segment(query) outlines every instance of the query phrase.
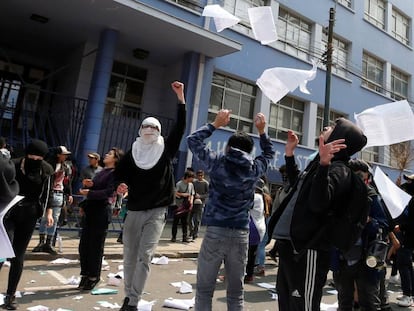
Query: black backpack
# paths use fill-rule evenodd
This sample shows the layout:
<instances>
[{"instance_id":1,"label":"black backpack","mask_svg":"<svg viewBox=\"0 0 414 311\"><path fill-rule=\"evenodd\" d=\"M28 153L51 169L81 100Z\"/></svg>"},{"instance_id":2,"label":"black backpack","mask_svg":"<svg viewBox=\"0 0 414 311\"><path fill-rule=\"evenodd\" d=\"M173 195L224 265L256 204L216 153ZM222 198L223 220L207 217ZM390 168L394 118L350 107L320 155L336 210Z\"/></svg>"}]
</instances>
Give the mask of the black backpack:
<instances>
[{"instance_id":1,"label":"black backpack","mask_svg":"<svg viewBox=\"0 0 414 311\"><path fill-rule=\"evenodd\" d=\"M355 174L351 169L351 188L347 197L348 199L346 204L336 204L336 205L330 218L330 227L329 234L332 245L343 253L347 253L360 237L368 219L370 204L370 199L368 195L368 187L360 177Z\"/></svg>"}]
</instances>

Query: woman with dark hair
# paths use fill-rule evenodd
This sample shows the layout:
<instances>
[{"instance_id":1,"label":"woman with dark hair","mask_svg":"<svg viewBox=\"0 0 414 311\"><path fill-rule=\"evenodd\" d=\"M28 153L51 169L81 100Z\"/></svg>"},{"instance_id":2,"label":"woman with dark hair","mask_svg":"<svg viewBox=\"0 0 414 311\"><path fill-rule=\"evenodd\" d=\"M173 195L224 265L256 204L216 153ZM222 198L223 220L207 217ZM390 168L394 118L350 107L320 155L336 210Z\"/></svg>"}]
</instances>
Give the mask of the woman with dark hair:
<instances>
[{"instance_id":1,"label":"woman with dark hair","mask_svg":"<svg viewBox=\"0 0 414 311\"><path fill-rule=\"evenodd\" d=\"M105 156L103 161L104 165L104 169L95 175L94 179L86 179L82 180L83 187L80 191L81 194L86 196L86 203L83 207L84 218L85 220L80 239L79 248L81 271L81 280L78 289L83 290L91 290L97 285L100 280L100 274L105 240L113 206L116 200L114 171L117 164L124 154L123 151L117 148L112 148Z\"/></svg>"}]
</instances>

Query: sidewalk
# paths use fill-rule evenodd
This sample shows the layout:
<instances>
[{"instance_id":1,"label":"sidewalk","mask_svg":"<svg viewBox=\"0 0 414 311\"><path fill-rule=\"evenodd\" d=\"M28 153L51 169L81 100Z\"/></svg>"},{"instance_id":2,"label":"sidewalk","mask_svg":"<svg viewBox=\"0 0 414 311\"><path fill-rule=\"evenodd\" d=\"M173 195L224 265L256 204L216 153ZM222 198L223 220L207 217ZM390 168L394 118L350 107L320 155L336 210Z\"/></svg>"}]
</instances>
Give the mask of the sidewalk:
<instances>
[{"instance_id":1,"label":"sidewalk","mask_svg":"<svg viewBox=\"0 0 414 311\"><path fill-rule=\"evenodd\" d=\"M165 256L171 258L193 258L197 257L205 230L204 226L200 227L199 236L194 242L186 243L181 242L182 233L180 225L177 236L177 242L174 243L170 241L171 237L172 220L168 220L164 228L164 230L155 253L155 257ZM33 253L32 250L39 242L38 230L35 230L26 252L25 259L28 260L51 260L63 257L69 259L78 259L78 249L79 243L78 230L73 229L68 230L64 227L58 231L62 239L62 245L61 252L56 256L45 253ZM119 232L109 232L106 239L104 253L105 259L122 259L123 249L123 245L117 242ZM60 249L57 242L56 244L56 250Z\"/></svg>"}]
</instances>

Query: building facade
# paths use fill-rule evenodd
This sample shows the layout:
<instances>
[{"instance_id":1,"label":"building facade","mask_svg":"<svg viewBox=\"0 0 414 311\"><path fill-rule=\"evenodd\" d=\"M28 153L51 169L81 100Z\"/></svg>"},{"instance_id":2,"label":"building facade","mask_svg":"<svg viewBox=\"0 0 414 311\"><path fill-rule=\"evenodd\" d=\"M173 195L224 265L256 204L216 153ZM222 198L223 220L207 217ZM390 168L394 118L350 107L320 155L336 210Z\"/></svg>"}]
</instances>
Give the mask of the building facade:
<instances>
[{"instance_id":1,"label":"building facade","mask_svg":"<svg viewBox=\"0 0 414 311\"><path fill-rule=\"evenodd\" d=\"M283 163L284 142L289 128L301 138L297 153L299 168L304 168L315 149L315 144L323 123L325 100L327 34L331 7L335 9L329 118L331 123L341 115L354 120L354 114L374 106L402 99L413 102L413 73L414 66L412 18L414 14L414 2L404 0L301 0L101 0L97 1L71 0L13 0L0 3L0 90L0 135L6 137L16 150L22 149L31 137L43 138L51 145L66 145L73 151L80 165L84 164L87 152L96 151L102 154L115 145L128 150L137 135L140 121L149 114L158 117L163 125L163 135L167 135L175 116L175 98L169 87L173 80L185 82L188 114L186 134L214 118L215 113L222 108L233 110L229 128L218 130L208 143L216 151L224 150L227 139L236 130L248 131L258 143L253 121L255 113L260 111L268 115L268 132L274 143L276 155L269 172L270 182L280 182L278 169ZM276 103L271 102L258 88L256 81L264 70L275 66L309 70L313 60L319 64L316 78L308 83L309 95L296 90ZM256 6L271 6L279 40L266 46L255 40L248 20L247 9ZM218 33L212 19L201 15L206 4L218 4L241 20L237 25ZM384 168L391 178L396 178L398 171L391 169L392 157L389 148L385 146L366 149L359 156ZM198 167L183 139L177 159L177 177L188 166Z\"/></svg>"}]
</instances>

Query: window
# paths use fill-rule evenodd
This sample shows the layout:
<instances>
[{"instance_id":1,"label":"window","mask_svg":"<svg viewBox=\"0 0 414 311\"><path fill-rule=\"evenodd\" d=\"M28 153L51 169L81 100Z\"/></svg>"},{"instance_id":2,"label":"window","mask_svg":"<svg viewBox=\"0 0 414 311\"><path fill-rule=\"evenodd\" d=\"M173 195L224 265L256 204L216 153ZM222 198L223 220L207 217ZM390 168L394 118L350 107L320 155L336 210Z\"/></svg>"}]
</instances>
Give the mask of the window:
<instances>
[{"instance_id":1,"label":"window","mask_svg":"<svg viewBox=\"0 0 414 311\"><path fill-rule=\"evenodd\" d=\"M303 126L302 128L305 103L303 102L287 96L286 96L276 104L272 103L270 109L270 114L268 128L268 133L270 137L275 138L286 141L287 139L287 132L289 129L295 132L299 139L300 143L303 135Z\"/></svg>"},{"instance_id":2,"label":"window","mask_svg":"<svg viewBox=\"0 0 414 311\"><path fill-rule=\"evenodd\" d=\"M278 48L302 59L308 59L308 55L310 54L311 44L311 32L312 28L311 24L305 21L301 18L293 14L282 8L279 8L279 17L277 23L277 30L279 39L276 43Z\"/></svg>"},{"instance_id":3,"label":"window","mask_svg":"<svg viewBox=\"0 0 414 311\"><path fill-rule=\"evenodd\" d=\"M253 118L257 87L254 85L240 81L230 77L216 73L214 73L213 78L209 108L209 113L208 118L209 122L213 122L217 112L221 109L228 109L232 110L230 123L228 125L231 129L244 131L251 134L253 127Z\"/></svg>"},{"instance_id":4,"label":"window","mask_svg":"<svg viewBox=\"0 0 414 311\"><path fill-rule=\"evenodd\" d=\"M146 80L147 70L115 61L114 60L107 98L107 103L105 108L105 112L117 115L125 114L129 117L139 117L144 86Z\"/></svg>"},{"instance_id":5,"label":"window","mask_svg":"<svg viewBox=\"0 0 414 311\"><path fill-rule=\"evenodd\" d=\"M410 22L408 18L397 11L393 9L392 14L392 23L391 28L392 36L394 37L401 42L407 45L409 45Z\"/></svg>"},{"instance_id":6,"label":"window","mask_svg":"<svg viewBox=\"0 0 414 311\"><path fill-rule=\"evenodd\" d=\"M374 162L378 163L379 161L379 147L377 146L373 147L371 147L364 149L361 153L363 161L364 160L367 162L371 163Z\"/></svg>"},{"instance_id":7,"label":"window","mask_svg":"<svg viewBox=\"0 0 414 311\"><path fill-rule=\"evenodd\" d=\"M348 44L345 42L339 39L334 37L332 43L333 47L332 60L333 64L332 65L332 73L336 74L342 77L347 77L347 72L348 50ZM327 46L328 39L328 35L326 31L325 30L323 33L323 43L324 41L326 48Z\"/></svg>"},{"instance_id":8,"label":"window","mask_svg":"<svg viewBox=\"0 0 414 311\"><path fill-rule=\"evenodd\" d=\"M352 8L352 0L340 0L336 1L340 4L341 4L349 8Z\"/></svg>"},{"instance_id":9,"label":"window","mask_svg":"<svg viewBox=\"0 0 414 311\"><path fill-rule=\"evenodd\" d=\"M248 15L248 8L258 7L266 5L265 4L265 0L224 0L224 8L225 10L241 19L240 24L249 28L250 28L250 21Z\"/></svg>"},{"instance_id":10,"label":"window","mask_svg":"<svg viewBox=\"0 0 414 311\"><path fill-rule=\"evenodd\" d=\"M320 134L323 129L324 109L323 107L318 107L317 112L317 116L315 132L315 148L317 145L317 141ZM340 113L330 110L329 113L329 120L328 124L330 125L334 125L336 119L342 117L346 117L344 114Z\"/></svg>"},{"instance_id":11,"label":"window","mask_svg":"<svg viewBox=\"0 0 414 311\"><path fill-rule=\"evenodd\" d=\"M202 12L204 6L204 2L200 0L169 0L175 3L179 4L190 9L200 12Z\"/></svg>"},{"instance_id":12,"label":"window","mask_svg":"<svg viewBox=\"0 0 414 311\"><path fill-rule=\"evenodd\" d=\"M394 68L392 68L391 75L391 85L392 89L391 96L394 99L399 100L406 99L408 96L408 92L409 76Z\"/></svg>"},{"instance_id":13,"label":"window","mask_svg":"<svg viewBox=\"0 0 414 311\"><path fill-rule=\"evenodd\" d=\"M365 0L364 18L371 23L376 26L384 30L385 28L385 2L382 0Z\"/></svg>"},{"instance_id":14,"label":"window","mask_svg":"<svg viewBox=\"0 0 414 311\"><path fill-rule=\"evenodd\" d=\"M363 55L362 74L363 76L362 85L368 87L368 88L378 92L383 93L383 85L384 63L374 57L364 53Z\"/></svg>"}]
</instances>

